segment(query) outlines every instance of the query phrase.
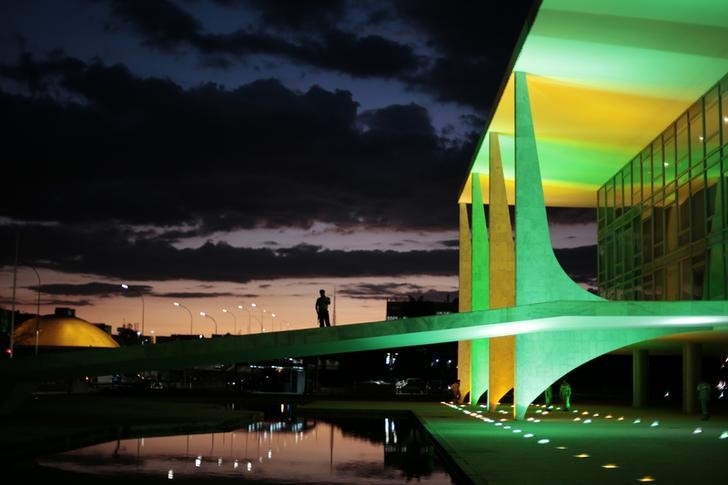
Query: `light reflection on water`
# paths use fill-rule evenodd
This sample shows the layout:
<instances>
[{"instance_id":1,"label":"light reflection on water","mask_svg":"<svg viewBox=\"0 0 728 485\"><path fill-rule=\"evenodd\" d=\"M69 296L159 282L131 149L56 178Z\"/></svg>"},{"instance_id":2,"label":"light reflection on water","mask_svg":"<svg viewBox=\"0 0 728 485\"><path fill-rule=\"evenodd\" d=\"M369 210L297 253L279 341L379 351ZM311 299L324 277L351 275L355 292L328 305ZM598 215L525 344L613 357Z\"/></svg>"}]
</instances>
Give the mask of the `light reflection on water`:
<instances>
[{"instance_id":1,"label":"light reflection on water","mask_svg":"<svg viewBox=\"0 0 728 485\"><path fill-rule=\"evenodd\" d=\"M237 478L274 483L398 483L409 480L427 484L452 484L452 480L437 459L432 443L409 421L398 419L365 419L338 421L334 423L301 418L287 421L268 421L252 424L244 428L229 432L118 440L46 457L37 461L41 466L73 473L130 479L155 477L166 479L214 482Z\"/></svg>"}]
</instances>

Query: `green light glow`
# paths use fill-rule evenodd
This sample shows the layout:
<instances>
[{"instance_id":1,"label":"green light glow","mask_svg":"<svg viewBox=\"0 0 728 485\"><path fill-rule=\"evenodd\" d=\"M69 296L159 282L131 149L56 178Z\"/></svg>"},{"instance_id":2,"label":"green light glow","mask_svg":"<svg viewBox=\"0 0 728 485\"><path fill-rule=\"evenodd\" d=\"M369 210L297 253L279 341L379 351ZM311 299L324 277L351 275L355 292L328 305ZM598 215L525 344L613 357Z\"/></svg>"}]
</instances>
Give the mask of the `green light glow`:
<instances>
[{"instance_id":1,"label":"green light glow","mask_svg":"<svg viewBox=\"0 0 728 485\"><path fill-rule=\"evenodd\" d=\"M519 54L514 71L528 72L535 131L548 205L577 206L595 206L594 194L600 185L632 158L695 100L728 71L728 55L724 39L728 38L728 15L724 0L668 1L657 3L645 0L597 2L544 0ZM512 135L514 123L512 81L508 83L486 131ZM483 171L488 152L481 146L473 161L471 171ZM503 147L506 177L511 177L505 140L501 140ZM470 188L465 186L460 200L469 201Z\"/></svg>"}]
</instances>

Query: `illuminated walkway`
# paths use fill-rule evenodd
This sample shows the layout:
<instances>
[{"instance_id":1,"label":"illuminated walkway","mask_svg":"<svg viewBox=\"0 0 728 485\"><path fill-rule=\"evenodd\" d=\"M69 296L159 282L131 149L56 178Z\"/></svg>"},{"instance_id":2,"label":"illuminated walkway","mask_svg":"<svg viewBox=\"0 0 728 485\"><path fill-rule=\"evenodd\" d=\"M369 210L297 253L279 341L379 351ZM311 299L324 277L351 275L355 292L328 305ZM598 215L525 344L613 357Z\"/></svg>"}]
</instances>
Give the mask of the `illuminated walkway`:
<instances>
[{"instance_id":1,"label":"illuminated walkway","mask_svg":"<svg viewBox=\"0 0 728 485\"><path fill-rule=\"evenodd\" d=\"M330 413L349 412L357 406L369 410L401 412L410 409L452 460L474 483L501 484L620 484L652 481L664 484L712 484L725 482L725 470L722 466L728 453L728 416L713 417L706 422L694 415L687 416L676 412L653 409L638 410L616 406L589 406L577 408L576 412L552 411L545 414L543 408L535 406L530 407L525 421L513 421L511 408L507 407L489 414L476 407L459 407L438 403L368 403L314 402L306 408Z\"/></svg>"},{"instance_id":2,"label":"illuminated walkway","mask_svg":"<svg viewBox=\"0 0 728 485\"><path fill-rule=\"evenodd\" d=\"M523 349L529 354L528 365L537 365L540 359L549 360L554 379L580 364L587 355L598 356L634 343L664 336L691 332L728 330L728 301L638 302L621 302L557 301L501 309L303 330L169 342L163 344L43 354L6 360L0 363L0 378L6 381L32 381L79 376L182 368L203 365L258 361L420 345L513 335L521 336ZM549 342L561 343L566 340L573 345L581 344L580 351L561 356L555 364L547 352ZM526 351L529 345L538 346L540 350ZM543 390L539 387L529 403Z\"/></svg>"}]
</instances>

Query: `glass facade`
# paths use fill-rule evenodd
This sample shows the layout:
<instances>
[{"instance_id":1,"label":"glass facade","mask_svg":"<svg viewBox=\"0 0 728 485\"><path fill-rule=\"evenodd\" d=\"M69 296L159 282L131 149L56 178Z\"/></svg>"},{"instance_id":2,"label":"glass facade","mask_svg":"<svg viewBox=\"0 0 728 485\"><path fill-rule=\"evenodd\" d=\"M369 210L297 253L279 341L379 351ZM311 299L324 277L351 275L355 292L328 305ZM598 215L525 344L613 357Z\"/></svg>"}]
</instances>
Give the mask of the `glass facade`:
<instances>
[{"instance_id":1,"label":"glass facade","mask_svg":"<svg viewBox=\"0 0 728 485\"><path fill-rule=\"evenodd\" d=\"M600 295L611 300L677 300L728 299L728 158L728 75L726 75L599 189L597 201L598 236L598 278Z\"/></svg>"}]
</instances>

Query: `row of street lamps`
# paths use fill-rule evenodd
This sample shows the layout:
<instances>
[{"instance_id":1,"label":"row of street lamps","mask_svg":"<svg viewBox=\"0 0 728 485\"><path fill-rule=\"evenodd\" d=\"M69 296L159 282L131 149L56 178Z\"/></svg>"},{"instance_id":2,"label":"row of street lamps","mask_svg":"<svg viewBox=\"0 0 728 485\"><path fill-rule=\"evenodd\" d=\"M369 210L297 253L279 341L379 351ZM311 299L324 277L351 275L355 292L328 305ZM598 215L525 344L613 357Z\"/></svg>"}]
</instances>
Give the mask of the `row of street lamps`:
<instances>
[{"instance_id":1,"label":"row of street lamps","mask_svg":"<svg viewBox=\"0 0 728 485\"><path fill-rule=\"evenodd\" d=\"M264 324L264 314L268 312L255 303L251 303L250 306L254 311L257 308L260 312L260 318L254 317L251 311L244 305L237 305L238 309L248 312L248 334L251 334L251 319L254 318L259 322L261 334L265 331ZM121 287L122 289L134 292L141 298L142 304L141 333L144 336L144 321L145 307L143 293L140 291L122 282ZM193 335L193 315L189 308L178 302L172 304L187 311L190 318L190 335ZM223 307L222 312L232 315L234 326L234 335L238 335L237 322L237 318L233 311ZM215 330L215 334L218 334L217 322L208 312L200 311L200 316L208 318L213 322ZM276 314L271 312L271 330L274 330Z\"/></svg>"},{"instance_id":2,"label":"row of street lamps","mask_svg":"<svg viewBox=\"0 0 728 485\"><path fill-rule=\"evenodd\" d=\"M248 334L251 334L251 321L254 317L258 322L260 326L260 331L262 334L265 330L264 325L264 315L267 311L257 306L256 303L251 303L250 306L254 311L257 307L260 312L260 317L259 319L253 316L251 311L243 305L237 305L238 309L246 311L248 314ZM178 302L174 302L173 305L187 311L190 318L190 335L193 335L193 320L192 311L184 305ZM232 315L234 327L233 334L238 336L237 318L234 312L224 307L221 312ZM218 332L217 321L210 314L200 310L199 314L203 317L208 318L213 322L216 335ZM271 330L274 330L275 319L277 315L274 313L270 313L271 317Z\"/></svg>"}]
</instances>

